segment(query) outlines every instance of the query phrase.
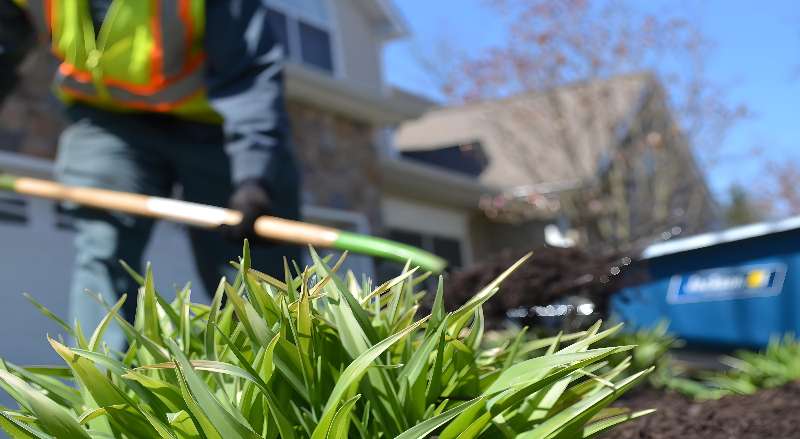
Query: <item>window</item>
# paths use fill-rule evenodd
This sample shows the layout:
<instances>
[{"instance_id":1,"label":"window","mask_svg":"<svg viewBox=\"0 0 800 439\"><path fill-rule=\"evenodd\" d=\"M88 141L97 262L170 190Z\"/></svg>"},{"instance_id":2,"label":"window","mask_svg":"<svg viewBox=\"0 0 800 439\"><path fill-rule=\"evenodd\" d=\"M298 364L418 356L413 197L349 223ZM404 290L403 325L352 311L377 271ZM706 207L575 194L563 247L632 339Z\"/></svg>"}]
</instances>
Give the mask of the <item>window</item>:
<instances>
[{"instance_id":1,"label":"window","mask_svg":"<svg viewBox=\"0 0 800 439\"><path fill-rule=\"evenodd\" d=\"M55 219L55 224L57 229L62 230L73 232L76 231L75 223L74 218L64 207L60 202L53 203L53 207Z\"/></svg>"},{"instance_id":2,"label":"window","mask_svg":"<svg viewBox=\"0 0 800 439\"><path fill-rule=\"evenodd\" d=\"M284 48L284 52L288 59L292 57L291 45L289 43L289 38L286 15L273 9L268 9L268 22L273 35L277 41Z\"/></svg>"},{"instance_id":3,"label":"window","mask_svg":"<svg viewBox=\"0 0 800 439\"><path fill-rule=\"evenodd\" d=\"M333 72L333 62L331 48L330 36L328 32L312 25L300 22L300 29L301 53L303 62L328 72Z\"/></svg>"},{"instance_id":4,"label":"window","mask_svg":"<svg viewBox=\"0 0 800 439\"><path fill-rule=\"evenodd\" d=\"M3 196L0 199L0 222L20 224L24 224L27 223L27 211L26 213L27 204L25 200L17 197L9 196L11 197Z\"/></svg>"},{"instance_id":5,"label":"window","mask_svg":"<svg viewBox=\"0 0 800 439\"><path fill-rule=\"evenodd\" d=\"M452 146L447 146L429 149L406 151L401 152L401 155L415 161L428 165L465 175L471 177L476 177L480 176L489 164L489 160L480 142L471 142Z\"/></svg>"},{"instance_id":6,"label":"window","mask_svg":"<svg viewBox=\"0 0 800 439\"><path fill-rule=\"evenodd\" d=\"M433 253L443 258L448 261L449 266L456 268L462 266L462 254L461 243L457 239L434 236L432 239Z\"/></svg>"},{"instance_id":7,"label":"window","mask_svg":"<svg viewBox=\"0 0 800 439\"><path fill-rule=\"evenodd\" d=\"M330 73L335 73L335 68L332 38L332 27L326 0L268 0L268 19L273 32L276 38L284 47L288 59Z\"/></svg>"},{"instance_id":8,"label":"window","mask_svg":"<svg viewBox=\"0 0 800 439\"><path fill-rule=\"evenodd\" d=\"M320 23L327 23L329 19L329 13L326 0L266 0L267 4L283 11L289 12L292 15L300 17L305 20Z\"/></svg>"},{"instance_id":9,"label":"window","mask_svg":"<svg viewBox=\"0 0 800 439\"><path fill-rule=\"evenodd\" d=\"M423 237L420 233L405 231L394 229L389 232L389 239L416 247L423 248Z\"/></svg>"},{"instance_id":10,"label":"window","mask_svg":"<svg viewBox=\"0 0 800 439\"><path fill-rule=\"evenodd\" d=\"M459 239L440 236L428 233L396 229L391 229L388 235L389 239L420 248L433 253L445 259L448 263L448 269L459 268L463 265L462 252L462 244Z\"/></svg>"}]
</instances>

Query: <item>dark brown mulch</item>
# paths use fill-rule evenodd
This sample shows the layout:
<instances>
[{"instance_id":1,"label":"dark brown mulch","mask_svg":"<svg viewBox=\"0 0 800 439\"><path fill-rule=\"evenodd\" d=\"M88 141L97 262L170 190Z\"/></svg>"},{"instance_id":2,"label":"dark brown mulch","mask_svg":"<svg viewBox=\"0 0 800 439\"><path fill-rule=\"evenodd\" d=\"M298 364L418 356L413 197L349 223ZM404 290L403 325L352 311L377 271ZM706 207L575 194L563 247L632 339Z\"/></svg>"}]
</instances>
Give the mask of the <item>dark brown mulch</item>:
<instances>
[{"instance_id":1,"label":"dark brown mulch","mask_svg":"<svg viewBox=\"0 0 800 439\"><path fill-rule=\"evenodd\" d=\"M610 296L625 284L631 283L634 273L639 273L629 257L619 254L600 254L579 248L564 248L542 247L533 250L531 258L514 272L502 285L500 294L485 304L483 308L487 320L492 323L504 320L508 309L546 305L562 300L568 296L580 296L590 300L596 305L598 313L605 314ZM445 284L448 305L457 306L471 298L479 289L488 284L524 256L523 252L505 251L470 267L451 273Z\"/></svg>"},{"instance_id":2,"label":"dark brown mulch","mask_svg":"<svg viewBox=\"0 0 800 439\"><path fill-rule=\"evenodd\" d=\"M645 388L618 404L637 410L652 408L658 409L655 413L615 428L603 437L611 439L783 439L800 438L800 383L793 383L780 388L765 390L751 396L730 396L717 400L698 402L674 393L667 393Z\"/></svg>"}]
</instances>

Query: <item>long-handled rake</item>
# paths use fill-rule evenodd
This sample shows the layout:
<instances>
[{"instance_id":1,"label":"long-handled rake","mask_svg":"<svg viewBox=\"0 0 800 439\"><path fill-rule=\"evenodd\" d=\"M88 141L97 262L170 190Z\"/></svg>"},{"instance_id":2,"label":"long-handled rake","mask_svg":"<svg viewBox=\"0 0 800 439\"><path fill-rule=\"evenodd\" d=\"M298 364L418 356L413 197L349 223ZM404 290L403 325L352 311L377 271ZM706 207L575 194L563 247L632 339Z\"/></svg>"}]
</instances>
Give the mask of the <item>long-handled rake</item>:
<instances>
[{"instance_id":1,"label":"long-handled rake","mask_svg":"<svg viewBox=\"0 0 800 439\"><path fill-rule=\"evenodd\" d=\"M0 172L0 190L12 191L24 195L71 202L88 207L123 212L135 215L157 218L204 228L215 228L225 225L235 225L242 221L242 214L237 211L218 207L166 198L92 188L67 186L51 181L17 176ZM439 274L446 266L445 260L433 254L411 246L384 239L313 224L268 216L260 216L254 226L256 234L263 238L282 242L342 250L405 263L409 261L413 265Z\"/></svg>"}]
</instances>

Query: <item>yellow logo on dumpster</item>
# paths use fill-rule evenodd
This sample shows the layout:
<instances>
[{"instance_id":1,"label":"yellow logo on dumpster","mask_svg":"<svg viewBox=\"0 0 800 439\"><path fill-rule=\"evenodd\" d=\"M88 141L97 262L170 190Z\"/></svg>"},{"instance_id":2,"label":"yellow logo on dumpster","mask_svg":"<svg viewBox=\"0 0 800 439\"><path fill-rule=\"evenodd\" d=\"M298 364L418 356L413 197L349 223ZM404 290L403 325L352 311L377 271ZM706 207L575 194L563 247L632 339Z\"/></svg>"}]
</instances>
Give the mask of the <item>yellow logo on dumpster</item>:
<instances>
[{"instance_id":1,"label":"yellow logo on dumpster","mask_svg":"<svg viewBox=\"0 0 800 439\"><path fill-rule=\"evenodd\" d=\"M753 270L748 273L746 279L746 284L747 288L760 288L765 287L769 279L768 273L764 270Z\"/></svg>"}]
</instances>

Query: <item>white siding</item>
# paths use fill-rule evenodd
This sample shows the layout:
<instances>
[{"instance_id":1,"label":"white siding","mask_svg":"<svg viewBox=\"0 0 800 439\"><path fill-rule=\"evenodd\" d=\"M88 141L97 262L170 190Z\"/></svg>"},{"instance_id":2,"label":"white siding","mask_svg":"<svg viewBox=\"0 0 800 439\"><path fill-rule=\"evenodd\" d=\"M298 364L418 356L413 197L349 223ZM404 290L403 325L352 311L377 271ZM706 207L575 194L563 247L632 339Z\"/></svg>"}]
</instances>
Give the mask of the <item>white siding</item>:
<instances>
[{"instance_id":1,"label":"white siding","mask_svg":"<svg viewBox=\"0 0 800 439\"><path fill-rule=\"evenodd\" d=\"M332 0L331 3L334 13L337 18L336 26L338 33L338 45L334 40L334 47L339 49L343 79L356 85L375 90L379 90L383 87L382 70L382 45L374 24L361 6L353 0Z\"/></svg>"}]
</instances>

